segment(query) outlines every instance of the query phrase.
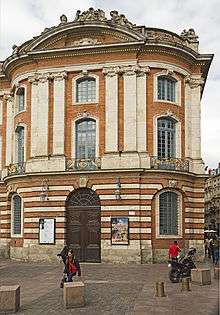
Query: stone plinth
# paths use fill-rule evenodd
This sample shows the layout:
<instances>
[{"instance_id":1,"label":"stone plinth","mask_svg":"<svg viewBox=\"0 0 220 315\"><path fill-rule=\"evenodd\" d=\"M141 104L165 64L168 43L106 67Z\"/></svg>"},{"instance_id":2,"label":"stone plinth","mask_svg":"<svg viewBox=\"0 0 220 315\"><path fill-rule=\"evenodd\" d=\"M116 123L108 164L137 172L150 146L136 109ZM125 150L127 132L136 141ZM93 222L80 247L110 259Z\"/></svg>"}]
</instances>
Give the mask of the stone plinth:
<instances>
[{"instance_id":1,"label":"stone plinth","mask_svg":"<svg viewBox=\"0 0 220 315\"><path fill-rule=\"evenodd\" d=\"M191 272L191 277L192 283L198 284L201 285L207 285L211 284L211 273L210 269L192 269Z\"/></svg>"},{"instance_id":2,"label":"stone plinth","mask_svg":"<svg viewBox=\"0 0 220 315\"><path fill-rule=\"evenodd\" d=\"M219 267L214 267L214 277L215 279L219 279L219 275L220 269Z\"/></svg>"},{"instance_id":3,"label":"stone plinth","mask_svg":"<svg viewBox=\"0 0 220 315\"><path fill-rule=\"evenodd\" d=\"M20 286L18 285L14 285L10 286L0 286L0 314L13 313L17 312L20 306Z\"/></svg>"},{"instance_id":4,"label":"stone plinth","mask_svg":"<svg viewBox=\"0 0 220 315\"><path fill-rule=\"evenodd\" d=\"M85 305L85 286L83 282L70 282L68 283L64 283L63 295L64 301L64 305L68 310L68 308L81 307Z\"/></svg>"}]
</instances>

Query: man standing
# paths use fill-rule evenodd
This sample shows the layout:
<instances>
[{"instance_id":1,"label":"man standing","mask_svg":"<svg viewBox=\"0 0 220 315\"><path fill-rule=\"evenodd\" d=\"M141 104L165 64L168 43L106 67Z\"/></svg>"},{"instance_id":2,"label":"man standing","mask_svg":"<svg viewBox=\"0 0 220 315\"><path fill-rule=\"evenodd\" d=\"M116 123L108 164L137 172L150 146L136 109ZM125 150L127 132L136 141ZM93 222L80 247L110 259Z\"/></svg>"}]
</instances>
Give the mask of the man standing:
<instances>
[{"instance_id":1,"label":"man standing","mask_svg":"<svg viewBox=\"0 0 220 315\"><path fill-rule=\"evenodd\" d=\"M173 260L177 260L177 258L179 254L179 253L181 250L178 245L177 241L174 241L172 245L169 246L169 250L168 255L169 255L169 259Z\"/></svg>"}]
</instances>

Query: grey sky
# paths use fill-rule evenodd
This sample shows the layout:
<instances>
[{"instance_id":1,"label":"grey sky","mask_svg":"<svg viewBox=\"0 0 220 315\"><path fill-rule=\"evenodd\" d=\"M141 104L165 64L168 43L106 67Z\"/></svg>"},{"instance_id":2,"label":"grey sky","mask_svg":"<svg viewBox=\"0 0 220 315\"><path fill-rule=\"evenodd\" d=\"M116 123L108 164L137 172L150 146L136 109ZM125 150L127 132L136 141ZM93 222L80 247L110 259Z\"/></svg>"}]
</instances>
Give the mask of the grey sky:
<instances>
[{"instance_id":1,"label":"grey sky","mask_svg":"<svg viewBox=\"0 0 220 315\"><path fill-rule=\"evenodd\" d=\"M125 15L131 22L149 27L155 27L167 29L176 33L180 34L183 29L194 28L200 40L200 53L214 53L215 55L209 74L202 100L202 156L206 164L213 168L217 167L217 164L220 160L220 51L220 0L214 0L151 0L71 0L0 0L0 60L4 60L12 52L11 48L13 44L20 45L25 41L39 34L46 27L56 25L60 22L59 18L62 13L66 14L69 20L74 20L76 9L85 10L91 7L100 8L104 10L108 16L110 10L117 10Z\"/></svg>"}]
</instances>

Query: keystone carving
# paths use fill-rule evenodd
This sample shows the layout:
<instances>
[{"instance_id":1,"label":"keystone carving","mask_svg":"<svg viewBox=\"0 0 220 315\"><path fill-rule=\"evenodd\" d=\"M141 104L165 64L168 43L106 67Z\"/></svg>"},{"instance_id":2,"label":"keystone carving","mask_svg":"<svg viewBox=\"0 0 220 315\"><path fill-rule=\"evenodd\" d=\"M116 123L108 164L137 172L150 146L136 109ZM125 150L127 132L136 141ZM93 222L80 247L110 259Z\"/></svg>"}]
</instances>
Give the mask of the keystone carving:
<instances>
[{"instance_id":1,"label":"keystone carving","mask_svg":"<svg viewBox=\"0 0 220 315\"><path fill-rule=\"evenodd\" d=\"M178 182L177 180L169 180L168 185L170 188L177 188Z\"/></svg>"},{"instance_id":2,"label":"keystone carving","mask_svg":"<svg viewBox=\"0 0 220 315\"><path fill-rule=\"evenodd\" d=\"M80 177L79 180L79 186L80 188L84 188L87 187L88 179L87 177Z\"/></svg>"}]
</instances>

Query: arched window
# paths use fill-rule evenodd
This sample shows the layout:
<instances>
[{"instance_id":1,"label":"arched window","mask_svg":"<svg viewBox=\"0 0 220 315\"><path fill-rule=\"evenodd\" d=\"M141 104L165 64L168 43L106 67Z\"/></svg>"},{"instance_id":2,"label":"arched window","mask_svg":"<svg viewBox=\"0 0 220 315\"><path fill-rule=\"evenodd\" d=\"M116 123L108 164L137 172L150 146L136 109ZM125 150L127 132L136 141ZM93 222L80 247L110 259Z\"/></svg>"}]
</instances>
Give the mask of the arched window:
<instances>
[{"instance_id":1,"label":"arched window","mask_svg":"<svg viewBox=\"0 0 220 315\"><path fill-rule=\"evenodd\" d=\"M84 119L86 120L81 120L76 123L76 158L79 159L94 159L96 154L96 124L95 120L91 119Z\"/></svg>"},{"instance_id":2,"label":"arched window","mask_svg":"<svg viewBox=\"0 0 220 315\"><path fill-rule=\"evenodd\" d=\"M175 157L175 141L176 143L175 134L175 124L176 124L174 120L170 118L160 118L158 119L157 128L157 135L158 139L157 144L158 148L157 149L157 154L159 159Z\"/></svg>"},{"instance_id":3,"label":"arched window","mask_svg":"<svg viewBox=\"0 0 220 315\"><path fill-rule=\"evenodd\" d=\"M17 99L17 108L18 112L23 111L25 107L25 90L22 86L20 89L19 87L16 93Z\"/></svg>"},{"instance_id":4,"label":"arched window","mask_svg":"<svg viewBox=\"0 0 220 315\"><path fill-rule=\"evenodd\" d=\"M176 100L176 83L177 81L173 78L162 75L157 78L157 96L158 100L161 100L175 102Z\"/></svg>"},{"instance_id":5,"label":"arched window","mask_svg":"<svg viewBox=\"0 0 220 315\"><path fill-rule=\"evenodd\" d=\"M24 127L20 126L18 126L15 131L16 146L15 150L16 162L19 163L19 164L24 162Z\"/></svg>"},{"instance_id":6,"label":"arched window","mask_svg":"<svg viewBox=\"0 0 220 315\"><path fill-rule=\"evenodd\" d=\"M178 196L176 193L172 192L165 192L159 195L159 234L162 235L178 235Z\"/></svg>"},{"instance_id":7,"label":"arched window","mask_svg":"<svg viewBox=\"0 0 220 315\"><path fill-rule=\"evenodd\" d=\"M21 197L17 195L15 195L12 199L12 233L15 235L21 235L22 233L22 228L21 230L22 225L22 221L21 219L22 217L21 212L22 204Z\"/></svg>"},{"instance_id":8,"label":"arched window","mask_svg":"<svg viewBox=\"0 0 220 315\"><path fill-rule=\"evenodd\" d=\"M83 77L85 78L80 78L77 80L76 81L76 102L78 103L82 103L95 102L96 100L96 82L95 78L91 77Z\"/></svg>"}]
</instances>

